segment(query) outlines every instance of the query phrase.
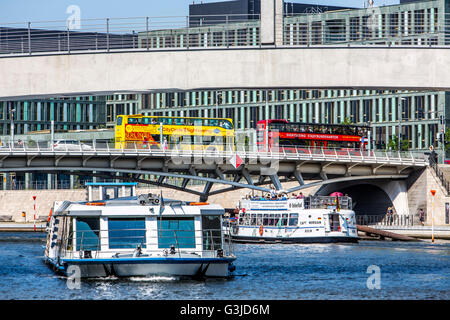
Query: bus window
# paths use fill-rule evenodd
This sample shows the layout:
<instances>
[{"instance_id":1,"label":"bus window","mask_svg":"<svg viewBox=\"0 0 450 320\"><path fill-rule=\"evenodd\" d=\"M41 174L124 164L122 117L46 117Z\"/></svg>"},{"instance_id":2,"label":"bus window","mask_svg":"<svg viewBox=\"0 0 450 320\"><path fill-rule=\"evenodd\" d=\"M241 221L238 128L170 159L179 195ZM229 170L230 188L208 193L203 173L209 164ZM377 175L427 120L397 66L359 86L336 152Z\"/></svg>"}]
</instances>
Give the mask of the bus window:
<instances>
[{"instance_id":1,"label":"bus window","mask_svg":"<svg viewBox=\"0 0 450 320\"><path fill-rule=\"evenodd\" d=\"M128 124L138 124L138 119L136 118L128 118Z\"/></svg>"},{"instance_id":2,"label":"bus window","mask_svg":"<svg viewBox=\"0 0 450 320\"><path fill-rule=\"evenodd\" d=\"M183 118L176 118L174 119L175 125L185 125L185 119Z\"/></svg>"},{"instance_id":3,"label":"bus window","mask_svg":"<svg viewBox=\"0 0 450 320\"><path fill-rule=\"evenodd\" d=\"M123 118L122 117L118 117L117 120L116 124L119 126L122 125L122 120Z\"/></svg>"},{"instance_id":4,"label":"bus window","mask_svg":"<svg viewBox=\"0 0 450 320\"><path fill-rule=\"evenodd\" d=\"M209 126L218 126L218 120L216 119L210 119L209 122Z\"/></svg>"},{"instance_id":5,"label":"bus window","mask_svg":"<svg viewBox=\"0 0 450 320\"><path fill-rule=\"evenodd\" d=\"M220 120L219 125L221 127L227 129L233 129L233 127L230 121L226 120Z\"/></svg>"}]
</instances>

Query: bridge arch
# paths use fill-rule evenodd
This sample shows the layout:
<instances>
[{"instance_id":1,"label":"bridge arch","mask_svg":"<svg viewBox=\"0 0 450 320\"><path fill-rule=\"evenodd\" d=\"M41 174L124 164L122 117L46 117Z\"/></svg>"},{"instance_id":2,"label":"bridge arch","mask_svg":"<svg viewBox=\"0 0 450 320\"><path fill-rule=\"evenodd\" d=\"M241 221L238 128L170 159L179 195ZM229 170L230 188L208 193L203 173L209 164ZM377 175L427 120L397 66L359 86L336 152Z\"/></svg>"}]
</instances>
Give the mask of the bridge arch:
<instances>
[{"instance_id":1,"label":"bridge arch","mask_svg":"<svg viewBox=\"0 0 450 320\"><path fill-rule=\"evenodd\" d=\"M408 202L406 182L405 180L394 180L380 179L382 180L360 181L351 181L324 185L315 193L318 195L328 195L333 192L337 191L349 195L353 201L355 213L358 215L385 215L388 207L392 205L398 215L406 215L409 213L408 206Z\"/></svg>"}]
</instances>

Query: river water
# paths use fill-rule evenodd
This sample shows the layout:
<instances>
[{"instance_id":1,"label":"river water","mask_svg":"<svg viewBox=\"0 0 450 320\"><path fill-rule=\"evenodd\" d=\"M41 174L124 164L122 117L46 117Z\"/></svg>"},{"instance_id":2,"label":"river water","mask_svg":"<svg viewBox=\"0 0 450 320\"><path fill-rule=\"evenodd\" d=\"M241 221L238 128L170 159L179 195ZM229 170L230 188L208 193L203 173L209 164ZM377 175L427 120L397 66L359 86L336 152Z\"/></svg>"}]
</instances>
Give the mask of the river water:
<instances>
[{"instance_id":1,"label":"river water","mask_svg":"<svg viewBox=\"0 0 450 320\"><path fill-rule=\"evenodd\" d=\"M68 289L66 278L57 275L42 262L45 233L0 233L0 299L51 300L133 299L180 300L295 300L299 299L314 300L367 299L371 300L388 299L448 300L450 296L450 242L419 242L361 241L357 244L329 244L261 245L235 244L236 264L235 278L229 279L212 279L204 281L183 280L161 277L121 279L112 278L97 280L82 280L80 289Z\"/></svg>"}]
</instances>

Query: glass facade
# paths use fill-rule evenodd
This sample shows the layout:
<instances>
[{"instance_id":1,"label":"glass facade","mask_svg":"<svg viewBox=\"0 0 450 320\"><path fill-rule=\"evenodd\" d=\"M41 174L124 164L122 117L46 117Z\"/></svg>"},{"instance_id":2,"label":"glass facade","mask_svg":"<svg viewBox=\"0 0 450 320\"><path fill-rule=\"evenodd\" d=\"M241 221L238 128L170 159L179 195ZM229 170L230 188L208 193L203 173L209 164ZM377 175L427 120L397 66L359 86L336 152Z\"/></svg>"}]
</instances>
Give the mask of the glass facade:
<instances>
[{"instance_id":1,"label":"glass facade","mask_svg":"<svg viewBox=\"0 0 450 320\"><path fill-rule=\"evenodd\" d=\"M372 129L372 147L379 149L385 149L392 136L400 134L397 130L401 129L401 138L409 142L409 148L413 150L427 150L432 143L437 147L437 134L441 128L439 118L442 114L447 119L449 96L448 92L430 91L425 92L411 91L373 90L229 90L209 91L174 92L168 93L161 92L142 95L142 111L145 115L191 117L199 116L212 117L227 117L232 118L236 128L242 130L255 129L257 121L267 119L286 119L292 122L299 122L339 124L347 119L356 124L370 125Z\"/></svg>"}]
</instances>

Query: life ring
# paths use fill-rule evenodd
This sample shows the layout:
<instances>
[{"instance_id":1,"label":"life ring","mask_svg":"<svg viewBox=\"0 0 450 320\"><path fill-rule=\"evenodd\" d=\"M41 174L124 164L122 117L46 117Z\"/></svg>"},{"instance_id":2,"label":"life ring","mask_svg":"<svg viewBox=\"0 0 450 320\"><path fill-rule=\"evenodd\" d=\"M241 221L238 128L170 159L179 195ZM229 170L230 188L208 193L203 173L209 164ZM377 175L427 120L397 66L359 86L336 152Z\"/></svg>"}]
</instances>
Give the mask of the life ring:
<instances>
[{"instance_id":1,"label":"life ring","mask_svg":"<svg viewBox=\"0 0 450 320\"><path fill-rule=\"evenodd\" d=\"M262 236L264 232L263 225L260 225L259 232L260 236Z\"/></svg>"}]
</instances>

